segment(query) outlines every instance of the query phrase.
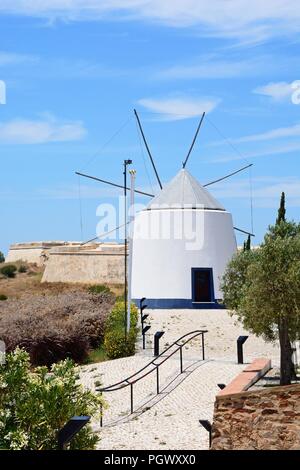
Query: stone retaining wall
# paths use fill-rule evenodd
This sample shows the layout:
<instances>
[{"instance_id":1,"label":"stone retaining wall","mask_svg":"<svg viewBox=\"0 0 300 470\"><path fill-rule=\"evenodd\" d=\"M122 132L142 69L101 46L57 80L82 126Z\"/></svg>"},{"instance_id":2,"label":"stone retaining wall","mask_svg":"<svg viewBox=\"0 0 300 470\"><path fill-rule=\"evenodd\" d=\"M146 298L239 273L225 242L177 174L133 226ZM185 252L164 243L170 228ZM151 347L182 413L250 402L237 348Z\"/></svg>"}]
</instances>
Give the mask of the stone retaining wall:
<instances>
[{"instance_id":1,"label":"stone retaining wall","mask_svg":"<svg viewBox=\"0 0 300 470\"><path fill-rule=\"evenodd\" d=\"M229 395L221 395L216 397L213 425L212 444L211 450L291 450L300 449L300 384L295 385L272 387L261 390L248 391Z\"/></svg>"},{"instance_id":2,"label":"stone retaining wall","mask_svg":"<svg viewBox=\"0 0 300 470\"><path fill-rule=\"evenodd\" d=\"M120 284L124 283L124 245L114 245L104 244L93 250L88 246L77 248L64 247L51 250L48 254L48 258L42 281L43 282L85 283L88 284Z\"/></svg>"},{"instance_id":3,"label":"stone retaining wall","mask_svg":"<svg viewBox=\"0 0 300 470\"><path fill-rule=\"evenodd\" d=\"M80 242L58 241L42 241L38 242L19 243L11 245L9 252L6 258L6 262L13 263L19 261L37 264L39 266L45 266L42 282L84 283L89 284L103 283L116 284L120 284L124 283L124 245L115 243L102 243L98 242L81 245Z\"/></svg>"},{"instance_id":4,"label":"stone retaining wall","mask_svg":"<svg viewBox=\"0 0 300 470\"><path fill-rule=\"evenodd\" d=\"M18 243L11 245L8 254L6 258L6 262L11 263L19 261L30 263L34 263L39 266L43 266L46 261L46 253L54 247L61 246L69 242L59 241L42 241L38 242Z\"/></svg>"}]
</instances>

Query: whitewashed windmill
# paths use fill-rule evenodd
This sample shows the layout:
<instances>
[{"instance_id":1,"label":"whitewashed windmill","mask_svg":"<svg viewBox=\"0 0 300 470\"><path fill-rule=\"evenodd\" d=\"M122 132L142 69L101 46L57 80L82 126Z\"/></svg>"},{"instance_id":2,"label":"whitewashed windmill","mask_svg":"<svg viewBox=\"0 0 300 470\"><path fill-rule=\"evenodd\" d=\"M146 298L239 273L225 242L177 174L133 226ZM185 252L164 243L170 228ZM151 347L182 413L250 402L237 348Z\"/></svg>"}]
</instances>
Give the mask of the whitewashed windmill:
<instances>
[{"instance_id":1,"label":"whitewashed windmill","mask_svg":"<svg viewBox=\"0 0 300 470\"><path fill-rule=\"evenodd\" d=\"M167 185L163 187L143 131L139 117L135 110L135 116L160 188L159 192L156 196L137 190L137 193L153 197L148 206L137 214L134 225L132 264L132 298L137 301L146 296L148 308L215 308L221 305L220 280L229 261L237 249L234 229L252 236L249 232L234 227L231 214L204 188L253 166L249 165L203 186L185 169L205 115L203 114L187 156L180 171ZM76 173L118 187L124 188L124 186L79 173Z\"/></svg>"}]
</instances>

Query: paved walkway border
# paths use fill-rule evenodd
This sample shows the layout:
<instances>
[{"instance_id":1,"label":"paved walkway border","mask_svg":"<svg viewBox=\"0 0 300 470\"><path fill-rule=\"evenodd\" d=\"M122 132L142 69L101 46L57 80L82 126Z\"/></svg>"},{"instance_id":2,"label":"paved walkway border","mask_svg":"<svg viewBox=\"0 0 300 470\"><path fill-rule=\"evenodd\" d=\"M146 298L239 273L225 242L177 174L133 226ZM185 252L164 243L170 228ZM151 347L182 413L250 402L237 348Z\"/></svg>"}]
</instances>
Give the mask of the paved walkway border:
<instances>
[{"instance_id":1,"label":"paved walkway border","mask_svg":"<svg viewBox=\"0 0 300 470\"><path fill-rule=\"evenodd\" d=\"M236 377L222 390L218 393L217 398L221 396L229 395L242 392L247 390L262 377L271 369L271 360L266 358L259 358L253 360L251 364L250 364Z\"/></svg>"}]
</instances>

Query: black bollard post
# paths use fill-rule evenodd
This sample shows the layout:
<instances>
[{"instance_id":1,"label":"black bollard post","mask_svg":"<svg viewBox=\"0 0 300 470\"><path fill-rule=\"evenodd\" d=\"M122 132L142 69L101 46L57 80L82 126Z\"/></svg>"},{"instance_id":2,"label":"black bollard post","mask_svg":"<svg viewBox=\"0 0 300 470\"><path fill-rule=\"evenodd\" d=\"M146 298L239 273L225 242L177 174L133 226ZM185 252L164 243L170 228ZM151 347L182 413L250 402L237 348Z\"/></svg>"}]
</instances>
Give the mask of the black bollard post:
<instances>
[{"instance_id":1,"label":"black bollard post","mask_svg":"<svg viewBox=\"0 0 300 470\"><path fill-rule=\"evenodd\" d=\"M199 422L203 427L209 434L209 448L211 447L212 441L212 424L207 420L199 420Z\"/></svg>"},{"instance_id":2,"label":"black bollard post","mask_svg":"<svg viewBox=\"0 0 300 470\"><path fill-rule=\"evenodd\" d=\"M221 383L220 383L216 385L220 388L219 389L223 390L226 386L225 384Z\"/></svg>"},{"instance_id":3,"label":"black bollard post","mask_svg":"<svg viewBox=\"0 0 300 470\"><path fill-rule=\"evenodd\" d=\"M91 417L89 416L75 416L69 420L65 425L64 427L59 430L57 438L58 438L58 448L63 451L66 447L79 431L90 421Z\"/></svg>"},{"instance_id":4,"label":"black bollard post","mask_svg":"<svg viewBox=\"0 0 300 470\"><path fill-rule=\"evenodd\" d=\"M238 364L242 364L244 363L243 358L243 345L248 338L248 336L239 336L237 340L237 356Z\"/></svg>"},{"instance_id":5,"label":"black bollard post","mask_svg":"<svg viewBox=\"0 0 300 470\"><path fill-rule=\"evenodd\" d=\"M146 299L144 296L141 300L140 298L140 311L141 323L142 321L143 311L147 306L148 305L144 305L144 303Z\"/></svg>"},{"instance_id":6,"label":"black bollard post","mask_svg":"<svg viewBox=\"0 0 300 470\"><path fill-rule=\"evenodd\" d=\"M143 348L145 351L145 336L146 332L152 327L149 325L145 326L142 330L143 340Z\"/></svg>"},{"instance_id":7,"label":"black bollard post","mask_svg":"<svg viewBox=\"0 0 300 470\"><path fill-rule=\"evenodd\" d=\"M154 356L158 356L159 354L159 341L160 339L164 334L166 332L162 331L157 331L154 336Z\"/></svg>"}]
</instances>

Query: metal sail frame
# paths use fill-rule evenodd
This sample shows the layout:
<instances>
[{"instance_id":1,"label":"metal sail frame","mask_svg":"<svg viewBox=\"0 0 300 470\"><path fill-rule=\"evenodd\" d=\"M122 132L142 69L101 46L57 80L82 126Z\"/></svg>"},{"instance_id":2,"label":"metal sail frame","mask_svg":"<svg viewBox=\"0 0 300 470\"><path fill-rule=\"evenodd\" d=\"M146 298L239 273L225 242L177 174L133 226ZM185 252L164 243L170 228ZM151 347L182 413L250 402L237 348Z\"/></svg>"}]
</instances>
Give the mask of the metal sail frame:
<instances>
[{"instance_id":1,"label":"metal sail frame","mask_svg":"<svg viewBox=\"0 0 300 470\"><path fill-rule=\"evenodd\" d=\"M162 191L163 187L159 176L148 144L142 127L141 122L136 109L134 109L134 113L149 157L154 171L159 185ZM197 129L185 160L182 164L184 170L189 159L197 138L204 119L206 113L204 111L198 125ZM212 181L203 185L205 187L215 184L239 173L253 166L253 164L249 164L225 176ZM105 180L89 175L78 172L74 174L84 177L113 186L118 188L125 189L124 185L122 185ZM146 196L151 197L155 197L154 195L140 190L135 189L134 192ZM240 232L254 237L254 234L245 230L240 229L236 227L232 227L236 230ZM85 244L95 240L102 237L105 234L103 234L82 244ZM121 227L118 227L113 230L116 230ZM126 189L129 190L128 186Z\"/></svg>"},{"instance_id":2,"label":"metal sail frame","mask_svg":"<svg viewBox=\"0 0 300 470\"><path fill-rule=\"evenodd\" d=\"M194 137L185 160L183 163L183 169L185 169L187 163L194 146L198 135L202 124L205 116L205 112L203 112L200 122L198 126Z\"/></svg>"},{"instance_id":3,"label":"metal sail frame","mask_svg":"<svg viewBox=\"0 0 300 470\"><path fill-rule=\"evenodd\" d=\"M233 228L238 231L245 234L250 235L250 237L255 237L255 234L252 233L245 230L240 229L234 226Z\"/></svg>"},{"instance_id":4,"label":"metal sail frame","mask_svg":"<svg viewBox=\"0 0 300 470\"><path fill-rule=\"evenodd\" d=\"M89 175L84 174L79 172L75 172L77 175L91 179L100 182L119 188L124 189L124 186L105 180ZM206 184L202 186L205 187L216 183L232 176L253 166L253 164L250 164L223 177ZM234 229L240 232L252 236L250 237L255 237L255 234L252 233L245 230L234 227ZM153 198L155 196L151 194L138 190L134 190L136 193ZM84 245L88 243L96 240L103 237L105 235L103 234L101 235L96 237L81 244L83 244ZM117 230L122 227L121 226L117 227L113 230L111 232ZM128 191L130 188L127 187Z\"/></svg>"},{"instance_id":5,"label":"metal sail frame","mask_svg":"<svg viewBox=\"0 0 300 470\"><path fill-rule=\"evenodd\" d=\"M149 157L156 176L160 189L163 189L163 187L159 176L154 162L153 157L149 148L143 129L141 123L140 119L136 110L137 109L134 109L134 113L137 120L138 125L144 142L147 152Z\"/></svg>"},{"instance_id":6,"label":"metal sail frame","mask_svg":"<svg viewBox=\"0 0 300 470\"><path fill-rule=\"evenodd\" d=\"M253 164L249 164L249 165L243 167L225 176L218 179L205 184L203 187L206 187L219 182L237 174L240 172L245 170L253 166Z\"/></svg>"},{"instance_id":7,"label":"metal sail frame","mask_svg":"<svg viewBox=\"0 0 300 470\"><path fill-rule=\"evenodd\" d=\"M90 179L100 182L116 187L120 188L124 190L124 186L119 184L114 183L106 180L100 179L100 178L85 174L79 172L75 172L75 174ZM155 196L151 194L146 192L135 189L134 191L139 194L151 197L153 197ZM125 189L130 190L129 186Z\"/></svg>"}]
</instances>

